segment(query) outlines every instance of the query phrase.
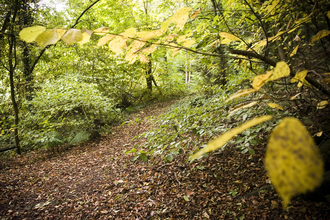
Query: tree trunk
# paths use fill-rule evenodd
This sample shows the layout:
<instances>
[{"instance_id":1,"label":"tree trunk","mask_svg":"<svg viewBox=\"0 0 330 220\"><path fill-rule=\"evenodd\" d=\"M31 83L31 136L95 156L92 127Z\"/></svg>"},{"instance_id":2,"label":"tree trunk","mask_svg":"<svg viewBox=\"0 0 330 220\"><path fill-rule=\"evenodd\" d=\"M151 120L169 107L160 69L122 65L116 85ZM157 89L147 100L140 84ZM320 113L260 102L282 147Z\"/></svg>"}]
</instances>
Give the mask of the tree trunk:
<instances>
[{"instance_id":1,"label":"tree trunk","mask_svg":"<svg viewBox=\"0 0 330 220\"><path fill-rule=\"evenodd\" d=\"M17 151L18 154L22 154L21 153L19 138L18 133L19 115L19 111L15 95L14 76L17 62L16 57L16 37L14 34L14 25L9 26L10 34L8 37L9 46L8 59L9 68L10 88L11 97L14 113L14 139L15 147ZM14 11L12 20L13 25L15 23L16 16L18 7L18 1L16 0L14 7Z\"/></svg>"},{"instance_id":2,"label":"tree trunk","mask_svg":"<svg viewBox=\"0 0 330 220\"><path fill-rule=\"evenodd\" d=\"M31 62L30 55L31 57L30 49L27 43L25 42L20 46L22 46L23 52L23 59L22 57L23 65L23 73L25 80L25 96L27 100L31 101L33 98L33 78L31 68ZM21 7L20 20L20 24L21 28L28 26L32 26L33 20L31 13L31 9L25 0L23 3L19 6Z\"/></svg>"},{"instance_id":3,"label":"tree trunk","mask_svg":"<svg viewBox=\"0 0 330 220\"><path fill-rule=\"evenodd\" d=\"M147 88L149 91L149 95L151 94L152 90L153 75L152 74L152 63L150 60L146 65L146 80Z\"/></svg>"}]
</instances>

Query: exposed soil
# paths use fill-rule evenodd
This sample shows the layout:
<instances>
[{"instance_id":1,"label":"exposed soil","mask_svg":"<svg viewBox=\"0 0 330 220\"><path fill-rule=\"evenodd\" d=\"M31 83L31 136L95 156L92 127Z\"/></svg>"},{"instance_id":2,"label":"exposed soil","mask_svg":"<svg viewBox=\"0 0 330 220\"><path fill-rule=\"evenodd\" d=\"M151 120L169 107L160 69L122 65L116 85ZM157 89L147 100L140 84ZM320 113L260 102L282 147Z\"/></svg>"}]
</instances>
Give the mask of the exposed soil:
<instances>
[{"instance_id":1,"label":"exposed soil","mask_svg":"<svg viewBox=\"0 0 330 220\"><path fill-rule=\"evenodd\" d=\"M145 140L132 138L150 129L153 125L153 121L145 118L163 114L173 102L166 102L150 106L132 115L129 122L113 128L112 134L95 142L85 144L53 156L39 152L24 155L1 163L0 186L0 213L1 219L241 219L330 219L330 204L305 201L299 197L292 200L288 211L283 211L280 199L269 183L263 164L263 157L265 150L265 145L254 148L257 155L243 154L235 148L229 147L222 152L216 152L208 157L192 163L186 161L189 155L190 149L179 155L175 155L173 163L165 163L160 157L150 158L147 163L139 159L133 162L134 154L124 154L123 150L131 150L136 145L143 146ZM135 123L137 117L139 121Z\"/></svg>"}]
</instances>

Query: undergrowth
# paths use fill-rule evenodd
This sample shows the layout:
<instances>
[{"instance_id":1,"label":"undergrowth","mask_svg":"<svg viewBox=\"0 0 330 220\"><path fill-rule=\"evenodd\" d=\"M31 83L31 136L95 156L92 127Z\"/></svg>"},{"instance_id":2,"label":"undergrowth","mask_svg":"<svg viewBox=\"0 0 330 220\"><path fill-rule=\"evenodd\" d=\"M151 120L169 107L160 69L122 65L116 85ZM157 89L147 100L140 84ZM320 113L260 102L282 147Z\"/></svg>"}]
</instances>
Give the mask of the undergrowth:
<instances>
[{"instance_id":1,"label":"undergrowth","mask_svg":"<svg viewBox=\"0 0 330 220\"><path fill-rule=\"evenodd\" d=\"M186 153L190 154L202 148L211 140L249 120L258 116L265 115L271 115L280 117L293 115L292 111L281 111L271 108L260 99L257 105L250 108L246 108L233 111L238 106L248 103L251 100L256 100L260 98L260 94L252 95L226 103L225 101L229 94L223 91L212 96L196 95L192 97L187 97L173 105L169 112L155 119L148 119L154 121L155 128L136 137L137 138L147 138L147 143L139 149L134 148L126 153L136 153L135 159L140 158L145 161L147 160L147 155L154 156L159 156L165 160L171 162L177 154ZM242 153L247 153L254 154L253 147L265 141L266 136L275 126L277 122L271 121L259 125L247 130L227 143L222 149L232 145L240 149Z\"/></svg>"}]
</instances>

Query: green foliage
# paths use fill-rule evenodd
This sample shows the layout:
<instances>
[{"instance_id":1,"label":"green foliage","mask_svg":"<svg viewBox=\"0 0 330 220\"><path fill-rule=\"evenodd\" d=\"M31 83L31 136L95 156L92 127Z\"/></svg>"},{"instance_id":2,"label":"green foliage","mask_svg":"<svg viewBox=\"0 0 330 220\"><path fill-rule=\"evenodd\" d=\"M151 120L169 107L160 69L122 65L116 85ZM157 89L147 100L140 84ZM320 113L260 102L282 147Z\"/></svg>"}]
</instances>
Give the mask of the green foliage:
<instances>
[{"instance_id":1,"label":"green foliage","mask_svg":"<svg viewBox=\"0 0 330 220\"><path fill-rule=\"evenodd\" d=\"M121 119L121 114L114 106L113 100L103 97L98 90L96 85L92 83L87 83L79 80L79 75L74 76L68 75L55 80L51 80L43 85L31 102L26 101L23 105L27 108L32 106L34 110L25 112L21 125L22 135L23 133L22 145L27 149L45 147L55 147L65 143L72 144L76 144L89 139L90 134L96 130L100 131L100 125L109 126L118 123Z\"/></svg>"}]
</instances>

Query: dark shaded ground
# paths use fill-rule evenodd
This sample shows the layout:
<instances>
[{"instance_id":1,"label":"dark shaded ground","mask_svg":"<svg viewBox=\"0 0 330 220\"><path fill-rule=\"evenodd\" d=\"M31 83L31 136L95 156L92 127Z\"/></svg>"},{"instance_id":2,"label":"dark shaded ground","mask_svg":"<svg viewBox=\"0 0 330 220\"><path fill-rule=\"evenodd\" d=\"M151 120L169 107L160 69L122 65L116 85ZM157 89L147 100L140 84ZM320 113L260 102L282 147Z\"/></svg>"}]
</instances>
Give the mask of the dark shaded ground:
<instances>
[{"instance_id":1,"label":"dark shaded ground","mask_svg":"<svg viewBox=\"0 0 330 220\"><path fill-rule=\"evenodd\" d=\"M135 136L149 130L152 125L152 121L140 120L149 116L162 114L172 102L152 105L132 115L131 122L138 116L140 123L127 123L114 128L110 136L102 139L97 143L88 143L48 159L46 155L38 153L27 155L3 162L0 177L0 213L1 219L307 219L330 219L330 213L329 204L304 201L300 198L293 199L288 212L282 210L280 199L267 181L262 159L265 151L265 145L255 149L256 155L243 154L235 148L228 147L223 152L214 154L209 157L190 164L186 162L190 149L187 149L186 154L176 155L172 163L165 163L159 158L149 159L146 164L140 160L132 161L134 155L128 155L122 152L131 149L136 145L143 146L143 140L139 139L130 140Z\"/></svg>"}]
</instances>

